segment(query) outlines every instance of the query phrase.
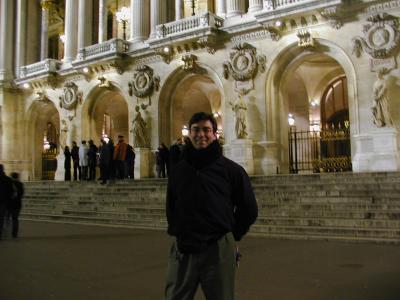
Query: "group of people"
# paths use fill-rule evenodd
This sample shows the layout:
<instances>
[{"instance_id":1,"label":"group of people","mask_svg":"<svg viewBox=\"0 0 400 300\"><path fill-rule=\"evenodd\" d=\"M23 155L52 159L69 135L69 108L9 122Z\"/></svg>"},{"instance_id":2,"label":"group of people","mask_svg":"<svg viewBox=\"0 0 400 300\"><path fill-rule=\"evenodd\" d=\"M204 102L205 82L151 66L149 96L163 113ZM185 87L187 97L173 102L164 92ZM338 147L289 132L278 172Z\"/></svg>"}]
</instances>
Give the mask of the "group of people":
<instances>
[{"instance_id":1,"label":"group of people","mask_svg":"<svg viewBox=\"0 0 400 300\"><path fill-rule=\"evenodd\" d=\"M11 173L9 178L6 174L3 165L0 164L0 230L0 241L3 236L3 232L5 221L9 222L10 218L12 223L12 237L17 239L19 230L19 222L18 218L22 207L22 199L24 192L24 188L22 182L19 181L19 174L15 172Z\"/></svg>"},{"instance_id":2,"label":"group of people","mask_svg":"<svg viewBox=\"0 0 400 300\"><path fill-rule=\"evenodd\" d=\"M102 184L106 184L109 179L119 179L134 178L134 173L135 153L133 147L124 141L124 136L120 135L118 137L118 142L115 146L112 139L106 140L101 138L101 143L98 148L91 139L87 142L83 140L78 148L76 141L73 141L71 151L68 146L65 146L64 151L65 160L64 164L65 174L65 181L71 181L71 162L72 160L73 172L73 181L94 180L96 179L96 168L99 167L100 171L100 179Z\"/></svg>"}]
</instances>

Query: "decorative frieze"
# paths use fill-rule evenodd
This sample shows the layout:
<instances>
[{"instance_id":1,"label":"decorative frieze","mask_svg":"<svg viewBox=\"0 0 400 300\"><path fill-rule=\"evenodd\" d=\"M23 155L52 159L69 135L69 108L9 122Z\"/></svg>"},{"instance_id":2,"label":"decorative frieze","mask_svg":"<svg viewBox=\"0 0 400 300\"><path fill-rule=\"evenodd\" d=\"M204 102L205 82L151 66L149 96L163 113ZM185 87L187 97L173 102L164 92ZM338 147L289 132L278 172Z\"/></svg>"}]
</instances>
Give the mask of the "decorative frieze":
<instances>
[{"instance_id":1,"label":"decorative frieze","mask_svg":"<svg viewBox=\"0 0 400 300\"><path fill-rule=\"evenodd\" d=\"M243 42L252 40L263 39L270 38L268 39L276 40L280 38L279 33L272 28L268 29L265 29L238 35L231 38L231 42Z\"/></svg>"},{"instance_id":2,"label":"decorative frieze","mask_svg":"<svg viewBox=\"0 0 400 300\"><path fill-rule=\"evenodd\" d=\"M379 3L374 5L372 5L366 8L366 13L369 14L374 14L389 10L395 9L400 7L400 0L397 0L393 1L388 1L383 3Z\"/></svg>"},{"instance_id":3,"label":"decorative frieze","mask_svg":"<svg viewBox=\"0 0 400 300\"><path fill-rule=\"evenodd\" d=\"M342 22L339 15L339 10L337 6L335 6L333 7L325 8L325 9L321 11L321 15L328 20L332 28L336 29L340 29L338 28L342 27Z\"/></svg>"}]
</instances>

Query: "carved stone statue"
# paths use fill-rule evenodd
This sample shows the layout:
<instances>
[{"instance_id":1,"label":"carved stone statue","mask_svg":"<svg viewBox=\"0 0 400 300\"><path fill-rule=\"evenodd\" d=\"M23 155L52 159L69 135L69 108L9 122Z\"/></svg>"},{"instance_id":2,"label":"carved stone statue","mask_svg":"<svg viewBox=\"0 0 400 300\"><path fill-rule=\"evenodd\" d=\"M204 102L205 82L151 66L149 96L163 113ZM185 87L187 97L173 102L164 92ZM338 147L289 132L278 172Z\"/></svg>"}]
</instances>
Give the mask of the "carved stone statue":
<instances>
[{"instance_id":1,"label":"carved stone statue","mask_svg":"<svg viewBox=\"0 0 400 300\"><path fill-rule=\"evenodd\" d=\"M64 149L66 145L67 138L68 132L68 126L66 120L61 120L60 140L60 145L62 149Z\"/></svg>"},{"instance_id":2,"label":"carved stone statue","mask_svg":"<svg viewBox=\"0 0 400 300\"><path fill-rule=\"evenodd\" d=\"M384 78L384 74L385 70L382 69L377 72L377 79L373 86L373 107L372 105L373 120L374 124L378 127L391 127L393 123L390 115L389 108L386 83Z\"/></svg>"},{"instance_id":3,"label":"carved stone statue","mask_svg":"<svg viewBox=\"0 0 400 300\"><path fill-rule=\"evenodd\" d=\"M230 104L232 108L232 110L235 114L235 129L236 137L239 139L243 139L247 137L247 115L246 117L247 106L245 102L241 93L239 93L239 97L235 102L235 103L230 102Z\"/></svg>"},{"instance_id":4,"label":"carved stone statue","mask_svg":"<svg viewBox=\"0 0 400 300\"><path fill-rule=\"evenodd\" d=\"M135 118L133 121L133 130L134 140L134 147L137 148L144 148L146 145L145 133L145 129L147 125L143 118L142 117L140 111L140 107L138 104L135 108L136 114Z\"/></svg>"}]
</instances>

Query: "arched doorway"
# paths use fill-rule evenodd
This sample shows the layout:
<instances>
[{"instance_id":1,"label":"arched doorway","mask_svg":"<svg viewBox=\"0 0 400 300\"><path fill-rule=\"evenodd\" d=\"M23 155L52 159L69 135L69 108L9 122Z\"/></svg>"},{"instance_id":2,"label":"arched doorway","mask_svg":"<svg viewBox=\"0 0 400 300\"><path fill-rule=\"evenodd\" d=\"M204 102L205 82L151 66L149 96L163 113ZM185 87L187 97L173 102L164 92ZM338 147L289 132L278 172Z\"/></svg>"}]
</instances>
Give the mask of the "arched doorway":
<instances>
[{"instance_id":1,"label":"arched doorway","mask_svg":"<svg viewBox=\"0 0 400 300\"><path fill-rule=\"evenodd\" d=\"M289 169L291 173L308 172L333 172L351 170L349 123L349 113L347 95L347 81L344 71L337 61L326 55L320 54L311 54L302 58L287 74L283 87L287 94L289 131Z\"/></svg>"},{"instance_id":2,"label":"arched doorway","mask_svg":"<svg viewBox=\"0 0 400 300\"><path fill-rule=\"evenodd\" d=\"M199 69L203 70L202 74L194 73L179 69L172 73L166 81L160 94L159 111L159 143L163 142L167 144L172 144L177 138L182 137L182 129L188 125L188 122L193 113L201 111L214 114L218 124L218 134L223 136L223 117L224 113L223 108L223 103L222 84L217 74L205 65L199 63Z\"/></svg>"},{"instance_id":3,"label":"arched doorway","mask_svg":"<svg viewBox=\"0 0 400 300\"><path fill-rule=\"evenodd\" d=\"M27 129L29 140L27 143L28 156L32 162L32 168L30 177L35 180L54 180L57 167L57 157L59 150L60 120L59 112L57 110L53 102L46 98L34 101L30 109L30 117L27 123Z\"/></svg>"},{"instance_id":4,"label":"arched doorway","mask_svg":"<svg viewBox=\"0 0 400 300\"><path fill-rule=\"evenodd\" d=\"M87 112L82 115L89 117L82 120L83 125L82 139L92 139L97 145L102 137L107 137L116 142L118 135L123 135L128 142L129 138L129 112L128 105L121 93L117 88L112 88L107 90L101 89L93 91L90 96L86 105L82 111Z\"/></svg>"},{"instance_id":5,"label":"arched doorway","mask_svg":"<svg viewBox=\"0 0 400 300\"><path fill-rule=\"evenodd\" d=\"M208 113L213 113L217 120L219 130L222 130L221 117L220 113L221 105L221 97L218 88L211 79L205 76L197 75L190 76L187 76L177 87L176 93L173 95L171 109L172 119L171 133L172 141L182 135L182 130L185 126L187 127L189 120L194 113L201 111Z\"/></svg>"},{"instance_id":6,"label":"arched doorway","mask_svg":"<svg viewBox=\"0 0 400 300\"><path fill-rule=\"evenodd\" d=\"M290 46L279 54L272 65L270 71L270 76L267 82L267 107L269 115L267 122L267 135L278 143L282 149L280 157L281 170L294 173L307 172L336 171L346 171L351 169L350 120L357 120L355 107L356 103L354 88L355 78L354 71L347 56L343 53L333 44L321 39L321 46L311 50L304 50L295 45ZM330 117L339 118L339 113L335 116L331 113L325 114L324 107L328 88L334 83L337 90L336 79L341 81L342 95L346 94L345 105L336 103L342 112L341 119L346 119L347 128L346 135L348 150L346 158L335 162L325 160L330 157L330 153L321 153L322 139L335 138L343 134L343 132L330 132L328 136L323 134L325 124ZM344 131L344 125L342 121L340 129ZM335 126L333 130L338 131L339 127ZM332 99L333 103L339 99Z\"/></svg>"}]
</instances>

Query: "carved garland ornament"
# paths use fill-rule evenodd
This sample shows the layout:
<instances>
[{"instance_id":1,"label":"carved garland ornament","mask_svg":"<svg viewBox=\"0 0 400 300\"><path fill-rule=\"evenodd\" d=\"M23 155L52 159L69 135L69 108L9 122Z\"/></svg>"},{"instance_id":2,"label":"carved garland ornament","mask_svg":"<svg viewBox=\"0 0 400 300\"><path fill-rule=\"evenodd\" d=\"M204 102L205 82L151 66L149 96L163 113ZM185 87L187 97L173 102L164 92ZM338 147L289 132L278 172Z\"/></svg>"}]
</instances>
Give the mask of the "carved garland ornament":
<instances>
[{"instance_id":1,"label":"carved garland ornament","mask_svg":"<svg viewBox=\"0 0 400 300\"><path fill-rule=\"evenodd\" d=\"M82 96L82 92L78 92L78 87L75 83L71 82L67 82L69 83L65 83L63 90L63 94L60 98L60 107L61 107L67 110L71 110L75 109L77 105L81 100Z\"/></svg>"},{"instance_id":2,"label":"carved garland ornament","mask_svg":"<svg viewBox=\"0 0 400 300\"><path fill-rule=\"evenodd\" d=\"M358 58L361 54L363 48L372 58L379 59L383 59L392 55L398 46L400 41L400 34L398 30L398 21L396 17L395 17L385 13L381 14L377 14L372 16L367 19L371 24L364 25L363 34L364 32L364 37L360 37L358 36L352 39L353 48L353 52Z\"/></svg>"},{"instance_id":3,"label":"carved garland ornament","mask_svg":"<svg viewBox=\"0 0 400 300\"><path fill-rule=\"evenodd\" d=\"M224 63L224 76L226 79L229 77L229 73L236 81L244 81L248 80L253 79L257 71L258 64L261 63L260 70L262 73L265 68L266 57L263 55L256 56L256 48L247 43L243 43L233 47L234 52L233 50L230 54L230 61Z\"/></svg>"},{"instance_id":4,"label":"carved garland ornament","mask_svg":"<svg viewBox=\"0 0 400 300\"><path fill-rule=\"evenodd\" d=\"M129 83L129 92L131 96L134 95L137 97L142 98L148 96L150 96L154 89L158 92L159 86L159 82L160 80L158 76L153 76L153 71L150 67L146 65L142 65L137 68L133 76L133 81Z\"/></svg>"}]
</instances>

